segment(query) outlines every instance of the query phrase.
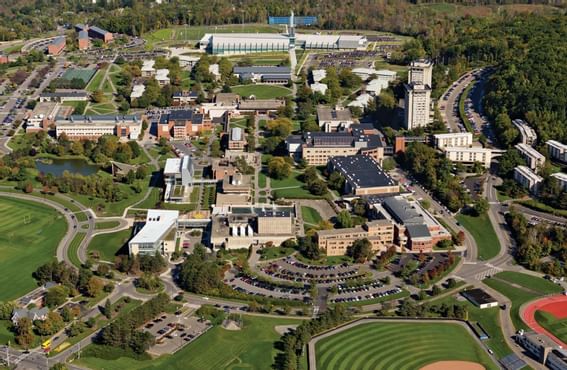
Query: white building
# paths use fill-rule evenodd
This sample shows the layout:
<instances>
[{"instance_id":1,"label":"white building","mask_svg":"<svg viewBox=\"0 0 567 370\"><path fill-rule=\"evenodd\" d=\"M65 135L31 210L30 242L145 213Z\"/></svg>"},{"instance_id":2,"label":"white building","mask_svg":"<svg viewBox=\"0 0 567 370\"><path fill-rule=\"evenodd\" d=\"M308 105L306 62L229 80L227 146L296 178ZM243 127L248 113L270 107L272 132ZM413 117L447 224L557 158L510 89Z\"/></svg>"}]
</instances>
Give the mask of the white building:
<instances>
[{"instance_id":1,"label":"white building","mask_svg":"<svg viewBox=\"0 0 567 370\"><path fill-rule=\"evenodd\" d=\"M155 255L156 253L165 254L174 253L176 245L177 222L179 217L179 211L171 210L160 210L150 209L147 213L146 222L139 232L128 242L130 255Z\"/></svg>"},{"instance_id":2,"label":"white building","mask_svg":"<svg viewBox=\"0 0 567 370\"><path fill-rule=\"evenodd\" d=\"M545 163L546 159L544 155L540 153L528 144L520 143L515 146L515 147L526 160L529 168L536 171L542 168Z\"/></svg>"},{"instance_id":3,"label":"white building","mask_svg":"<svg viewBox=\"0 0 567 370\"><path fill-rule=\"evenodd\" d=\"M115 116L111 115L105 115L83 116L73 115L67 118L57 117L55 122L57 139L64 134L71 140L95 140L104 135L115 135L120 138L136 140L141 132L144 116L136 115Z\"/></svg>"},{"instance_id":4,"label":"white building","mask_svg":"<svg viewBox=\"0 0 567 370\"><path fill-rule=\"evenodd\" d=\"M367 85L365 89L367 93L371 95L376 96L380 95L382 89L386 89L388 87L389 83L390 82L378 79L372 79Z\"/></svg>"},{"instance_id":5,"label":"white building","mask_svg":"<svg viewBox=\"0 0 567 370\"><path fill-rule=\"evenodd\" d=\"M169 71L168 69L158 69L156 72L155 78L160 86L164 86L170 84Z\"/></svg>"},{"instance_id":6,"label":"white building","mask_svg":"<svg viewBox=\"0 0 567 370\"><path fill-rule=\"evenodd\" d=\"M407 84L405 86L405 110L404 125L406 129L410 130L419 127L427 126L431 122L430 117L431 93L431 89L429 85Z\"/></svg>"},{"instance_id":7,"label":"white building","mask_svg":"<svg viewBox=\"0 0 567 370\"><path fill-rule=\"evenodd\" d=\"M312 70L312 78L314 83L320 82L324 79L326 78L326 70L322 69L317 69L319 70Z\"/></svg>"},{"instance_id":8,"label":"white building","mask_svg":"<svg viewBox=\"0 0 567 370\"><path fill-rule=\"evenodd\" d=\"M517 166L514 170L514 178L520 185L528 190L533 193L537 193L540 184L543 182L543 178L538 175L534 172L528 167L524 166Z\"/></svg>"},{"instance_id":9,"label":"white building","mask_svg":"<svg viewBox=\"0 0 567 370\"><path fill-rule=\"evenodd\" d=\"M372 99L372 95L365 93L363 93L356 97L356 99L348 104L349 107L357 107L364 110Z\"/></svg>"},{"instance_id":10,"label":"white building","mask_svg":"<svg viewBox=\"0 0 567 370\"><path fill-rule=\"evenodd\" d=\"M548 140L546 143L550 157L555 160L562 162L567 162L567 145L557 141L553 140Z\"/></svg>"},{"instance_id":11,"label":"white building","mask_svg":"<svg viewBox=\"0 0 567 370\"><path fill-rule=\"evenodd\" d=\"M433 63L429 60L423 59L411 62L408 73L408 84L424 85L430 87L432 86L432 75Z\"/></svg>"},{"instance_id":12,"label":"white building","mask_svg":"<svg viewBox=\"0 0 567 370\"><path fill-rule=\"evenodd\" d=\"M323 95L325 95L326 92L328 88L327 84L326 84L318 82L311 84L310 87L313 93L317 92Z\"/></svg>"},{"instance_id":13,"label":"white building","mask_svg":"<svg viewBox=\"0 0 567 370\"><path fill-rule=\"evenodd\" d=\"M167 202L184 202L193 185L194 175L194 166L191 156L186 155L181 158L167 158L163 173L165 186L164 199Z\"/></svg>"},{"instance_id":14,"label":"white building","mask_svg":"<svg viewBox=\"0 0 567 370\"><path fill-rule=\"evenodd\" d=\"M182 55L178 55L179 63L180 67L185 69L192 70L197 63L200 59L200 57L198 56Z\"/></svg>"},{"instance_id":15,"label":"white building","mask_svg":"<svg viewBox=\"0 0 567 370\"><path fill-rule=\"evenodd\" d=\"M354 122L351 113L349 109L339 108L334 109L329 107L317 107L317 113L318 121L319 125L324 132L329 132L344 131L349 129Z\"/></svg>"},{"instance_id":16,"label":"white building","mask_svg":"<svg viewBox=\"0 0 567 370\"><path fill-rule=\"evenodd\" d=\"M152 77L156 75L156 69L154 68L155 62L154 60L144 60L141 69L141 76L147 78Z\"/></svg>"},{"instance_id":17,"label":"white building","mask_svg":"<svg viewBox=\"0 0 567 370\"><path fill-rule=\"evenodd\" d=\"M473 144L473 137L472 133L466 132L458 132L460 133L455 133L435 134L434 137L435 145L437 148L442 150L447 147L467 147Z\"/></svg>"},{"instance_id":18,"label":"white building","mask_svg":"<svg viewBox=\"0 0 567 370\"><path fill-rule=\"evenodd\" d=\"M219 64L211 64L209 67L209 74L210 72L213 76L215 80L219 80L221 78Z\"/></svg>"},{"instance_id":19,"label":"white building","mask_svg":"<svg viewBox=\"0 0 567 370\"><path fill-rule=\"evenodd\" d=\"M445 150L446 157L452 161L467 164L474 164L475 162L479 162L486 168L490 167L492 156L492 150L480 147L445 147L444 152Z\"/></svg>"},{"instance_id":20,"label":"white building","mask_svg":"<svg viewBox=\"0 0 567 370\"><path fill-rule=\"evenodd\" d=\"M552 177L556 178L563 191L567 191L567 174L565 173L559 172L551 175Z\"/></svg>"},{"instance_id":21,"label":"white building","mask_svg":"<svg viewBox=\"0 0 567 370\"><path fill-rule=\"evenodd\" d=\"M537 139L537 135L534 129L530 127L526 121L519 119L513 119L512 122L516 128L520 131L521 139L521 143L526 144L531 146L535 143Z\"/></svg>"},{"instance_id":22,"label":"white building","mask_svg":"<svg viewBox=\"0 0 567 370\"><path fill-rule=\"evenodd\" d=\"M145 91L145 85L143 84L135 84L137 85L133 85L132 91L130 97L132 99L136 99L142 97L142 96Z\"/></svg>"}]
</instances>

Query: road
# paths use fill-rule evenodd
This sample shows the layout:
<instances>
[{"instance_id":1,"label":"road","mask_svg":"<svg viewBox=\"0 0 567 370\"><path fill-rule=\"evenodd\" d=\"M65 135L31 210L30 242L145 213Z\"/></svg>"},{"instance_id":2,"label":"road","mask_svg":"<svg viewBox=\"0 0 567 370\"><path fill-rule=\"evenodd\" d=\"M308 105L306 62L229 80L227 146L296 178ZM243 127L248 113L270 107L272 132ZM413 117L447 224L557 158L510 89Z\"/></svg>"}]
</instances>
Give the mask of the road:
<instances>
[{"instance_id":1,"label":"road","mask_svg":"<svg viewBox=\"0 0 567 370\"><path fill-rule=\"evenodd\" d=\"M442 119L447 125L450 132L462 132L466 131L462 126L460 116L459 118L458 106L460 97L462 93L466 88L475 78L473 74L474 71L469 71L460 77L458 81L454 83L444 92L439 100L438 104Z\"/></svg>"}]
</instances>

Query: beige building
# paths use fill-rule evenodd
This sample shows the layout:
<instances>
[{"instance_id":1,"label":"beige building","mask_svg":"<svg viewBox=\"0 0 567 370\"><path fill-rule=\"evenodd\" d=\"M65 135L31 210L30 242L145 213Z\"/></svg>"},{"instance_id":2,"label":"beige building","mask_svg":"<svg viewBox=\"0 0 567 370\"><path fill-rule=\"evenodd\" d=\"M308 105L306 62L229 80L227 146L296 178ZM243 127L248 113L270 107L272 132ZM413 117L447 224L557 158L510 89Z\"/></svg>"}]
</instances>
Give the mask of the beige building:
<instances>
[{"instance_id":1,"label":"beige building","mask_svg":"<svg viewBox=\"0 0 567 370\"><path fill-rule=\"evenodd\" d=\"M339 108L340 109L335 108L325 107L322 106L317 108L317 116L319 125L322 131L326 132L347 131L354 122L351 113L349 109Z\"/></svg>"},{"instance_id":2,"label":"beige building","mask_svg":"<svg viewBox=\"0 0 567 370\"><path fill-rule=\"evenodd\" d=\"M289 212L270 210L258 212L257 225L258 233L261 235L270 235L293 234L293 221L292 214Z\"/></svg>"},{"instance_id":3,"label":"beige building","mask_svg":"<svg viewBox=\"0 0 567 370\"><path fill-rule=\"evenodd\" d=\"M555 178L559 184L563 191L567 191L567 175L566 173L558 172L551 175L551 176Z\"/></svg>"},{"instance_id":4,"label":"beige building","mask_svg":"<svg viewBox=\"0 0 567 370\"><path fill-rule=\"evenodd\" d=\"M492 155L492 150L480 147L445 147L445 153L447 158L454 162L458 162L466 164L473 164L476 162L480 162L485 168L489 168L491 163Z\"/></svg>"},{"instance_id":5,"label":"beige building","mask_svg":"<svg viewBox=\"0 0 567 370\"><path fill-rule=\"evenodd\" d=\"M546 160L545 156L529 145L522 143L518 143L515 147L526 160L529 168L535 171L537 171L542 168Z\"/></svg>"},{"instance_id":6,"label":"beige building","mask_svg":"<svg viewBox=\"0 0 567 370\"><path fill-rule=\"evenodd\" d=\"M365 225L351 228L326 230L321 230L317 232L318 247L326 252L327 256L334 256L345 255L348 249L356 240L366 238L371 242L373 251L377 252L384 251L394 242L394 225L389 220L376 220L367 222Z\"/></svg>"},{"instance_id":7,"label":"beige building","mask_svg":"<svg viewBox=\"0 0 567 370\"><path fill-rule=\"evenodd\" d=\"M333 157L329 160L328 167L329 172L337 171L345 178L344 193L356 195L383 195L399 193L400 189L398 183L394 180L380 167L379 163L369 156L359 154L345 157Z\"/></svg>"},{"instance_id":8,"label":"beige building","mask_svg":"<svg viewBox=\"0 0 567 370\"><path fill-rule=\"evenodd\" d=\"M528 190L533 193L537 193L540 185L543 181L543 178L532 171L529 167L523 166L517 166L514 170L514 178L520 185Z\"/></svg>"},{"instance_id":9,"label":"beige building","mask_svg":"<svg viewBox=\"0 0 567 370\"><path fill-rule=\"evenodd\" d=\"M123 116L108 116L104 115L86 116L78 116L74 115L64 119L57 117L55 122L56 130L56 136L59 137L64 134L71 140L95 140L104 135L115 135L121 138L136 140L141 132L144 116L137 115Z\"/></svg>"},{"instance_id":10,"label":"beige building","mask_svg":"<svg viewBox=\"0 0 567 370\"><path fill-rule=\"evenodd\" d=\"M431 121L430 117L431 105L431 88L427 85L413 83L405 85L405 98L404 102L405 106L404 127L409 130L419 127L427 126Z\"/></svg>"},{"instance_id":11,"label":"beige building","mask_svg":"<svg viewBox=\"0 0 567 370\"><path fill-rule=\"evenodd\" d=\"M431 87L432 85L432 75L433 65L432 61L424 59L419 59L421 60L412 61L409 68L408 73L408 84L416 84L425 85Z\"/></svg>"},{"instance_id":12,"label":"beige building","mask_svg":"<svg viewBox=\"0 0 567 370\"><path fill-rule=\"evenodd\" d=\"M458 133L453 133L437 134L433 135L435 144L437 148L442 150L447 147L467 147L473 144L473 137L472 133L466 132L460 132Z\"/></svg>"},{"instance_id":13,"label":"beige building","mask_svg":"<svg viewBox=\"0 0 567 370\"><path fill-rule=\"evenodd\" d=\"M567 144L564 144L560 142L553 140L548 140L546 143L548 150L550 158L561 162L567 162Z\"/></svg>"},{"instance_id":14,"label":"beige building","mask_svg":"<svg viewBox=\"0 0 567 370\"><path fill-rule=\"evenodd\" d=\"M26 119L26 132L34 132L43 130L48 131L55 123L56 117L68 117L73 112L73 107L65 106L55 102L38 102L34 109Z\"/></svg>"}]
</instances>

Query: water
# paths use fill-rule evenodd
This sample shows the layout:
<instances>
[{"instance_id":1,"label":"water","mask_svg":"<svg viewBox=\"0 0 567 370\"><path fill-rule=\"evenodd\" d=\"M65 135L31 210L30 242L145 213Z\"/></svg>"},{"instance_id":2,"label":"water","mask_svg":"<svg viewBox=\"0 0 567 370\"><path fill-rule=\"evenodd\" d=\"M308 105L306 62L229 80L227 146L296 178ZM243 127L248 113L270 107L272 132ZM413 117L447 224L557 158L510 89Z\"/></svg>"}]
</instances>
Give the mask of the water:
<instances>
[{"instance_id":1,"label":"water","mask_svg":"<svg viewBox=\"0 0 567 370\"><path fill-rule=\"evenodd\" d=\"M80 159L49 159L47 163L40 160L36 160L36 166L39 172L43 172L45 174L51 174L55 176L61 176L65 170L66 171L76 174L80 174L86 176L97 172L99 168L98 166L89 164L84 160Z\"/></svg>"}]
</instances>

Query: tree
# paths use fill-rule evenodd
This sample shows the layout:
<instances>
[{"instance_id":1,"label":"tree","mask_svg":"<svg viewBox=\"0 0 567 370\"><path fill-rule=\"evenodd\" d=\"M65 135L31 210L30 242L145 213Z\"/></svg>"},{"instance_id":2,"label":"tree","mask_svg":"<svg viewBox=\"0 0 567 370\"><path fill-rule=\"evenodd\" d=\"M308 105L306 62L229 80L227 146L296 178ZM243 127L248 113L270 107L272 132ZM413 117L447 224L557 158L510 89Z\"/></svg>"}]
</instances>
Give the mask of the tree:
<instances>
[{"instance_id":1,"label":"tree","mask_svg":"<svg viewBox=\"0 0 567 370\"><path fill-rule=\"evenodd\" d=\"M95 277L91 277L88 282L86 288L86 294L91 297L94 297L100 294L102 290L103 286L103 284L101 280Z\"/></svg>"},{"instance_id":2,"label":"tree","mask_svg":"<svg viewBox=\"0 0 567 370\"><path fill-rule=\"evenodd\" d=\"M432 287L431 294L432 296L436 296L440 294L442 290L438 285L433 285Z\"/></svg>"},{"instance_id":3,"label":"tree","mask_svg":"<svg viewBox=\"0 0 567 370\"><path fill-rule=\"evenodd\" d=\"M268 172L269 176L275 179L281 179L289 177L291 174L291 166L289 162L283 157L274 157L269 160L268 165Z\"/></svg>"},{"instance_id":4,"label":"tree","mask_svg":"<svg viewBox=\"0 0 567 370\"><path fill-rule=\"evenodd\" d=\"M67 300L68 294L68 290L65 286L59 285L48 289L48 290L45 296L45 304L49 307L54 308L52 307L57 307L63 304Z\"/></svg>"},{"instance_id":5,"label":"tree","mask_svg":"<svg viewBox=\"0 0 567 370\"><path fill-rule=\"evenodd\" d=\"M19 319L16 325L15 330L16 338L15 336L16 343L25 348L29 348L33 341L34 337L32 330L32 324L31 320L25 317Z\"/></svg>"},{"instance_id":6,"label":"tree","mask_svg":"<svg viewBox=\"0 0 567 370\"><path fill-rule=\"evenodd\" d=\"M375 253L372 249L372 245L370 241L366 238L362 239L357 239L352 245L347 248L347 255L353 258L356 263L364 263L373 257Z\"/></svg>"},{"instance_id":7,"label":"tree","mask_svg":"<svg viewBox=\"0 0 567 370\"><path fill-rule=\"evenodd\" d=\"M351 215L348 211L344 210L340 212L336 216L339 228L350 228L354 226L354 223Z\"/></svg>"},{"instance_id":8,"label":"tree","mask_svg":"<svg viewBox=\"0 0 567 370\"><path fill-rule=\"evenodd\" d=\"M329 187L340 192L343 191L344 187L345 179L343 175L339 172L338 171L334 171L329 175L328 182Z\"/></svg>"},{"instance_id":9,"label":"tree","mask_svg":"<svg viewBox=\"0 0 567 370\"><path fill-rule=\"evenodd\" d=\"M107 319L111 319L112 317L112 306L109 299L107 299L103 308L102 312Z\"/></svg>"},{"instance_id":10,"label":"tree","mask_svg":"<svg viewBox=\"0 0 567 370\"><path fill-rule=\"evenodd\" d=\"M486 214L489 208L489 204L487 199L485 198L480 198L476 201L474 205L474 210L475 212L478 216Z\"/></svg>"},{"instance_id":11,"label":"tree","mask_svg":"<svg viewBox=\"0 0 567 370\"><path fill-rule=\"evenodd\" d=\"M94 91L91 97L92 97L93 102L98 103L100 103L104 101L105 97L103 91L99 90L95 90L97 91Z\"/></svg>"},{"instance_id":12,"label":"tree","mask_svg":"<svg viewBox=\"0 0 567 370\"><path fill-rule=\"evenodd\" d=\"M272 136L281 138L285 138L290 135L293 125L290 119L286 118L279 118L274 120L268 121L267 128L271 135Z\"/></svg>"}]
</instances>

